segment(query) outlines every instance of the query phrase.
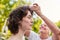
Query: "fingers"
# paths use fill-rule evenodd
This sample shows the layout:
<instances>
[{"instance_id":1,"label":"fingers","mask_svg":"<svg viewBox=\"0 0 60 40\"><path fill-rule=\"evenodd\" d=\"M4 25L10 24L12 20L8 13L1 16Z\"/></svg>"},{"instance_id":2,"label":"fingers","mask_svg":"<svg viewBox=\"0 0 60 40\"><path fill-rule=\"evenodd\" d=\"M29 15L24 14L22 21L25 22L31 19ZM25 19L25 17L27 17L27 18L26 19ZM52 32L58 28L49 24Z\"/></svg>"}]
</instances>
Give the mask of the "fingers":
<instances>
[{"instance_id":1,"label":"fingers","mask_svg":"<svg viewBox=\"0 0 60 40\"><path fill-rule=\"evenodd\" d=\"M30 8L34 7L32 8L36 7L35 8L39 6L37 3L35 3L31 6L30 7Z\"/></svg>"},{"instance_id":2,"label":"fingers","mask_svg":"<svg viewBox=\"0 0 60 40\"><path fill-rule=\"evenodd\" d=\"M36 3L35 3L32 5L38 6L40 6Z\"/></svg>"},{"instance_id":3,"label":"fingers","mask_svg":"<svg viewBox=\"0 0 60 40\"><path fill-rule=\"evenodd\" d=\"M35 8L38 8L36 7L38 6L34 5L29 7L31 10L35 10Z\"/></svg>"},{"instance_id":4,"label":"fingers","mask_svg":"<svg viewBox=\"0 0 60 40\"><path fill-rule=\"evenodd\" d=\"M38 4L36 3L34 3L33 6L30 6L30 9L36 11L34 10L39 10L40 8Z\"/></svg>"},{"instance_id":5,"label":"fingers","mask_svg":"<svg viewBox=\"0 0 60 40\"><path fill-rule=\"evenodd\" d=\"M36 3L34 3L33 6L34 7L36 8L40 6Z\"/></svg>"}]
</instances>

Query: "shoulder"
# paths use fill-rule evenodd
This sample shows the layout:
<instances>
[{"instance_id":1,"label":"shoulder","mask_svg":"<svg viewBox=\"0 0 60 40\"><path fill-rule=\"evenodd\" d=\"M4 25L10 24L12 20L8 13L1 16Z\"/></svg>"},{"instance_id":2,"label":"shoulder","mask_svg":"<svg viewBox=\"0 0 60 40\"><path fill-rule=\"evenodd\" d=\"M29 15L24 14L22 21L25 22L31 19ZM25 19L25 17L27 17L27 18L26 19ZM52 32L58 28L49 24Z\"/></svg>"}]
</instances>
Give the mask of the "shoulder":
<instances>
[{"instance_id":1,"label":"shoulder","mask_svg":"<svg viewBox=\"0 0 60 40\"><path fill-rule=\"evenodd\" d=\"M38 36L38 34L33 31L30 31L30 35L34 36Z\"/></svg>"},{"instance_id":2,"label":"shoulder","mask_svg":"<svg viewBox=\"0 0 60 40\"><path fill-rule=\"evenodd\" d=\"M49 36L48 40L53 40L52 37L53 36Z\"/></svg>"},{"instance_id":3,"label":"shoulder","mask_svg":"<svg viewBox=\"0 0 60 40\"><path fill-rule=\"evenodd\" d=\"M39 40L39 38L38 34L33 31L30 31L30 36L29 34L28 40Z\"/></svg>"}]
</instances>

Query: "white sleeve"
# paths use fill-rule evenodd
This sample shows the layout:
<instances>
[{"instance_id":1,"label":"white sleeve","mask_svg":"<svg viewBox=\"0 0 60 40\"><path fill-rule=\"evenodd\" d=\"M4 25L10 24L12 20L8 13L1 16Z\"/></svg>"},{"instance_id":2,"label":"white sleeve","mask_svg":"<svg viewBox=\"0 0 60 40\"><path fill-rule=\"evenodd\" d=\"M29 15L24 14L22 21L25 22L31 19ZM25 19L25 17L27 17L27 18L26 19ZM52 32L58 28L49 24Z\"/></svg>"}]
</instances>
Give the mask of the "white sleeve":
<instances>
[{"instance_id":1,"label":"white sleeve","mask_svg":"<svg viewBox=\"0 0 60 40\"><path fill-rule=\"evenodd\" d=\"M51 35L48 39L48 40L52 40L52 36Z\"/></svg>"},{"instance_id":2,"label":"white sleeve","mask_svg":"<svg viewBox=\"0 0 60 40\"><path fill-rule=\"evenodd\" d=\"M39 35L33 31L30 31L30 36L29 34L28 40L39 40Z\"/></svg>"}]
</instances>

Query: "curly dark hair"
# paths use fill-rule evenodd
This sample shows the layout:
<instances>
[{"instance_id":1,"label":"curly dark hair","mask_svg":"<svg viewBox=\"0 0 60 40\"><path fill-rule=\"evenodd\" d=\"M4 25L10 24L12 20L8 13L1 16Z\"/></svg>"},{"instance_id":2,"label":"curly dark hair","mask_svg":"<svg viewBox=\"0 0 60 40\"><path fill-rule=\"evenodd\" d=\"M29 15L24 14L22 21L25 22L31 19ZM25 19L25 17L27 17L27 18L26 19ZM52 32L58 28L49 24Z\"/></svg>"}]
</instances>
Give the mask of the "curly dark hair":
<instances>
[{"instance_id":1,"label":"curly dark hair","mask_svg":"<svg viewBox=\"0 0 60 40\"><path fill-rule=\"evenodd\" d=\"M21 6L23 7L19 7L13 10L10 14L8 20L8 29L12 32L10 33L14 34L18 33L19 27L18 28L19 23L18 22L22 20L22 18L26 16L28 11L32 12L31 13L31 15L33 15L33 11L28 7L30 6Z\"/></svg>"}]
</instances>

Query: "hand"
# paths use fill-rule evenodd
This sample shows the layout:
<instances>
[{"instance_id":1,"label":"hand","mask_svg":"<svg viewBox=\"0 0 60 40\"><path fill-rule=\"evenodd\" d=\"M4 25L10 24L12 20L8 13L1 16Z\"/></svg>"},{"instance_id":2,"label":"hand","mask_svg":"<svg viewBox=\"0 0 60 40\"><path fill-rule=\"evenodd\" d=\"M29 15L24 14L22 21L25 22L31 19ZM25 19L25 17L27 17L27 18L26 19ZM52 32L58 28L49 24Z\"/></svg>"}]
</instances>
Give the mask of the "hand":
<instances>
[{"instance_id":1,"label":"hand","mask_svg":"<svg viewBox=\"0 0 60 40\"><path fill-rule=\"evenodd\" d=\"M41 11L39 6L36 2L35 4L32 4L34 5L30 7L31 9L32 10L36 12L38 16L39 14L40 16Z\"/></svg>"}]
</instances>

